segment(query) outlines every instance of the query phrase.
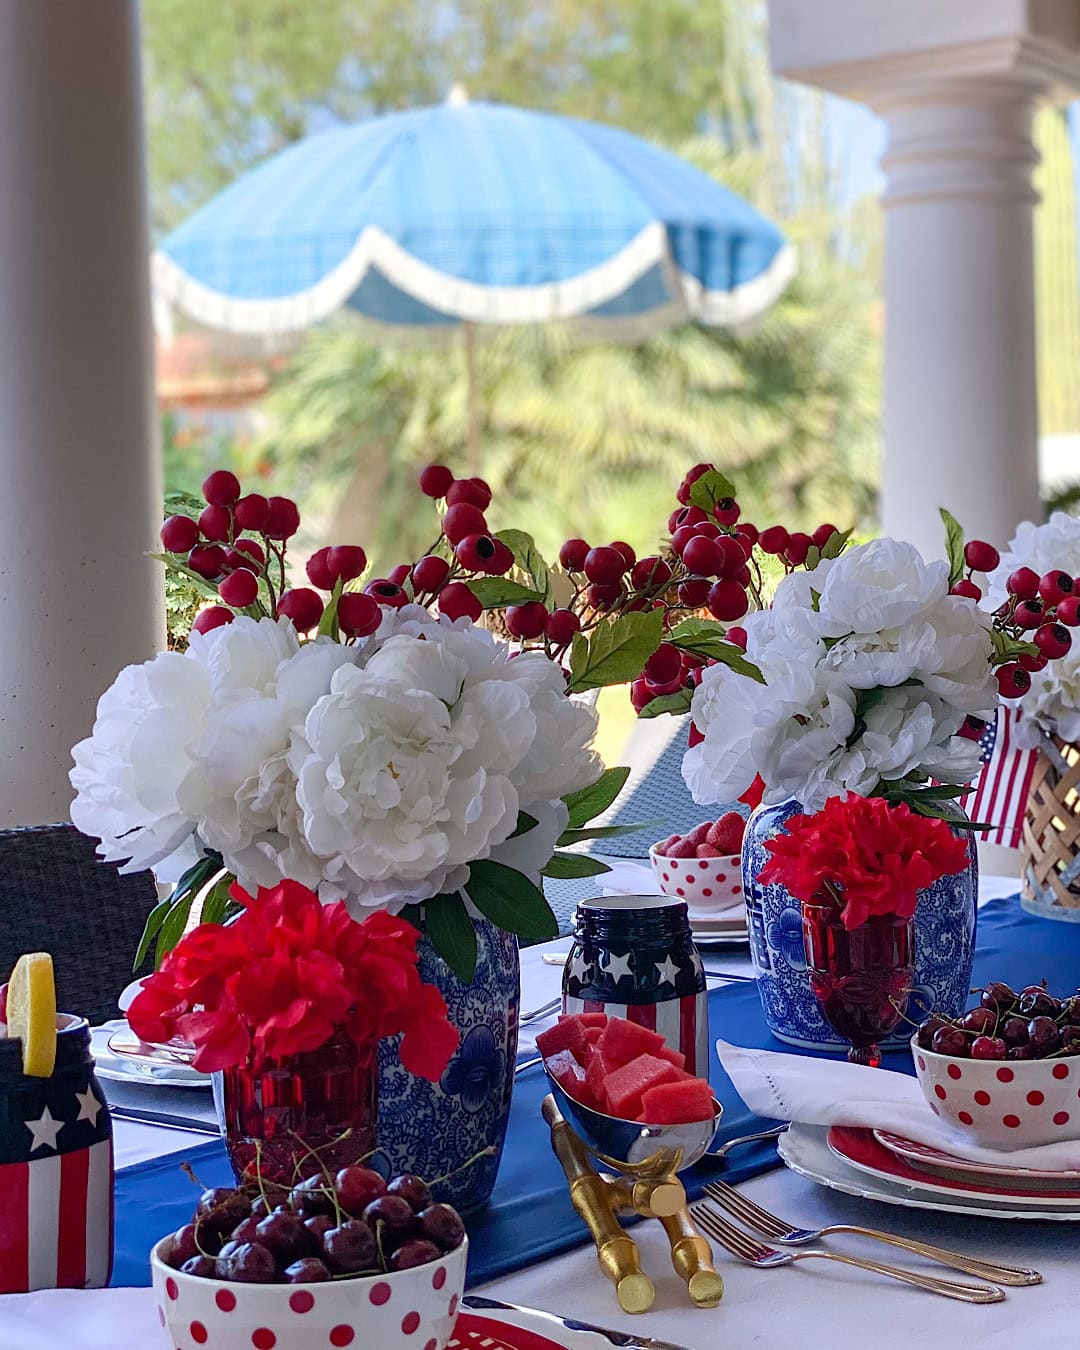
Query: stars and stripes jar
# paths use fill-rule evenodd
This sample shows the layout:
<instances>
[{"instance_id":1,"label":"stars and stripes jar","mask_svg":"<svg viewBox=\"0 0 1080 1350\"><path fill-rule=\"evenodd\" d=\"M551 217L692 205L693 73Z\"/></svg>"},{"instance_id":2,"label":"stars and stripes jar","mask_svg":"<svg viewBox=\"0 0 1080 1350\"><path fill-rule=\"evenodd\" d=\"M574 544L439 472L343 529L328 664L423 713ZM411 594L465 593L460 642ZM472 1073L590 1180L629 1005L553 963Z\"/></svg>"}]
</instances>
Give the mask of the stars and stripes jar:
<instances>
[{"instance_id":1,"label":"stars and stripes jar","mask_svg":"<svg viewBox=\"0 0 1080 1350\"><path fill-rule=\"evenodd\" d=\"M663 1035L668 1046L685 1054L687 1072L709 1076L709 1034L706 983L701 959L692 938L686 903L674 897L656 896L602 896L578 904L573 944L563 973L563 1008L566 1013L600 1012L634 1021Z\"/></svg>"},{"instance_id":2,"label":"stars and stripes jar","mask_svg":"<svg viewBox=\"0 0 1080 1350\"><path fill-rule=\"evenodd\" d=\"M23 1075L21 1039L0 1038L0 1293L14 1293L50 1288L105 1288L111 1273L113 1246L113 1161L111 1120L104 1096L93 1073L88 1022L81 1018L61 1014L57 1019L57 1047L54 1071L48 1078Z\"/></svg>"}]
</instances>

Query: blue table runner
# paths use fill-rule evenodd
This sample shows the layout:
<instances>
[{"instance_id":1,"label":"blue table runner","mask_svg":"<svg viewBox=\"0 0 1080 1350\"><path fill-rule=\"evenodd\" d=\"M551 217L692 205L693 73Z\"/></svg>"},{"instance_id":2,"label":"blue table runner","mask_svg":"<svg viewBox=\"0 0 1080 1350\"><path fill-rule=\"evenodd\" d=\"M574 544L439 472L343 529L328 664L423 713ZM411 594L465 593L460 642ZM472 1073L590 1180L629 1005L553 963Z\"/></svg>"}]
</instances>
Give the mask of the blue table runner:
<instances>
[{"instance_id":1,"label":"blue table runner","mask_svg":"<svg viewBox=\"0 0 1080 1350\"><path fill-rule=\"evenodd\" d=\"M549 1132L540 1115L540 1103L548 1088L541 1066L522 1071L516 1083L505 1152L491 1202L467 1220L471 1243L468 1283L471 1287L588 1242L588 1235L570 1203L562 1170L550 1149ZM118 1173L116 1184L116 1242L113 1285L149 1285L148 1250L161 1236L188 1221L199 1192L179 1169L180 1161L189 1161L204 1185L232 1185L232 1174L222 1145L216 1140L198 1148L137 1164ZM1052 922L1025 914L1013 898L991 902L980 911L974 984L1002 978L1017 988L1046 979L1052 993L1064 995L1080 985L1080 925ZM765 1026L754 985L729 985L712 991L709 998L711 1034L744 1046L791 1050L774 1039ZM697 1196L707 1180L721 1173L734 1184L779 1164L772 1143L740 1147L726 1164L706 1160L683 1175L690 1195ZM727 1140L771 1125L751 1113L735 1092L727 1076L714 1059L710 1081L724 1108L720 1137ZM910 1056L906 1051L885 1056L887 1067L911 1072Z\"/></svg>"}]
</instances>

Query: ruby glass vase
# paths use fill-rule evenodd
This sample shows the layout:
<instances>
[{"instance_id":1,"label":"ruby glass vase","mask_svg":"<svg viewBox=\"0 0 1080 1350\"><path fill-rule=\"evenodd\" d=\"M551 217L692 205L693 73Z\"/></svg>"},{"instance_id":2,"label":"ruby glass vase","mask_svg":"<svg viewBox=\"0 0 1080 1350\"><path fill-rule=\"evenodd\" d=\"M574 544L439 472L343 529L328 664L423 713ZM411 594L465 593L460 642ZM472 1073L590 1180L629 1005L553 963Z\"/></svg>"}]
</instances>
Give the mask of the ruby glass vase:
<instances>
[{"instance_id":1,"label":"ruby glass vase","mask_svg":"<svg viewBox=\"0 0 1080 1350\"><path fill-rule=\"evenodd\" d=\"M850 1043L848 1061L877 1067L882 1056L878 1044L900 1024L914 981L914 919L891 915L872 916L853 930L845 929L838 906L824 899L821 903L808 902L802 905L803 934L810 984L823 1016L834 1031Z\"/></svg>"},{"instance_id":2,"label":"ruby glass vase","mask_svg":"<svg viewBox=\"0 0 1080 1350\"><path fill-rule=\"evenodd\" d=\"M246 1064L214 1075L215 1102L229 1158L238 1181L258 1175L264 1180L290 1187L298 1180L321 1171L332 1172L361 1160L375 1150L377 1110L377 1045L358 1046L342 1033L317 1049L280 1060L265 1061L257 1070Z\"/></svg>"}]
</instances>

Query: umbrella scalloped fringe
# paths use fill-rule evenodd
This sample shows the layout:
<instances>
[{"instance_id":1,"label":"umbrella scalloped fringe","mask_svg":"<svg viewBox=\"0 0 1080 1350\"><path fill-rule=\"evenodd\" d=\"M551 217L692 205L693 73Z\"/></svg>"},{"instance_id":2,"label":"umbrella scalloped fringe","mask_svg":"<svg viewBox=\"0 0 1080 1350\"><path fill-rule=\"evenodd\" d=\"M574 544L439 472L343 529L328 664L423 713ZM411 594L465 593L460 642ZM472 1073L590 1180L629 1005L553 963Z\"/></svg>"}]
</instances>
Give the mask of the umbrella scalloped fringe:
<instances>
[{"instance_id":1,"label":"umbrella scalloped fringe","mask_svg":"<svg viewBox=\"0 0 1080 1350\"><path fill-rule=\"evenodd\" d=\"M442 273L408 253L378 226L366 227L346 257L315 285L294 294L271 299L239 299L200 284L160 250L151 260L156 319L160 326L165 305L173 305L198 322L227 331L257 335L283 334L308 328L344 306L369 271L374 268L405 293L429 307L459 320L482 324L522 324L566 320L596 340L637 341L689 318L708 326L745 327L753 324L777 299L797 270L797 254L789 243L780 247L765 271L727 291L707 291L698 279L680 270L672 258L664 224L652 221L609 260L575 277L537 286L490 287ZM666 304L636 315L600 316L588 312L615 299L658 264L662 268L670 298ZM419 325L391 325L360 315L363 324L382 334L413 337Z\"/></svg>"}]
</instances>

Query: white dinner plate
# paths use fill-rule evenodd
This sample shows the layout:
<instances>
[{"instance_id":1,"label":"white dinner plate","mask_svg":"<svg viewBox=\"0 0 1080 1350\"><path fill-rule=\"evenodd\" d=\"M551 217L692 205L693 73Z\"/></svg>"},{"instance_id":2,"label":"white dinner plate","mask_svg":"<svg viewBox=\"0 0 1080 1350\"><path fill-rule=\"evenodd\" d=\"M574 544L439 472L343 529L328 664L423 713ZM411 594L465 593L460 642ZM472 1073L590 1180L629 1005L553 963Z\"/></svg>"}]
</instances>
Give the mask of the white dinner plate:
<instances>
[{"instance_id":1,"label":"white dinner plate","mask_svg":"<svg viewBox=\"0 0 1080 1350\"><path fill-rule=\"evenodd\" d=\"M828 1146L826 1127L793 1123L787 1132L779 1137L777 1144L780 1157L791 1170L822 1185L857 1197L905 1207L1002 1219L1048 1220L1062 1222L1080 1220L1080 1198L1074 1208L1042 1208L1011 1203L995 1203L981 1198L977 1201L968 1200L953 1192L944 1197L920 1185L895 1183L856 1169L835 1154Z\"/></svg>"},{"instance_id":2,"label":"white dinner plate","mask_svg":"<svg viewBox=\"0 0 1080 1350\"><path fill-rule=\"evenodd\" d=\"M693 939L698 945L709 946L744 944L749 941L749 935L746 911L743 904L730 911L725 911L715 914L697 914L690 910L688 917Z\"/></svg>"},{"instance_id":3,"label":"white dinner plate","mask_svg":"<svg viewBox=\"0 0 1080 1350\"><path fill-rule=\"evenodd\" d=\"M135 1039L125 1019L118 1019L91 1029L91 1046L95 1064L95 1073L102 1079L127 1083L139 1083L158 1086L206 1089L211 1085L211 1077L171 1058L164 1052L136 1056L116 1053L109 1043L121 1044L121 1037L130 1036L134 1044Z\"/></svg>"},{"instance_id":4,"label":"white dinner plate","mask_svg":"<svg viewBox=\"0 0 1080 1350\"><path fill-rule=\"evenodd\" d=\"M876 1140L889 1151L921 1170L955 1179L960 1176L966 1176L981 1183L1021 1185L1024 1189L1047 1188L1056 1189L1063 1185L1080 1188L1080 1170L1044 1171L1001 1164L977 1163L893 1133L875 1129L873 1133Z\"/></svg>"}]
</instances>

